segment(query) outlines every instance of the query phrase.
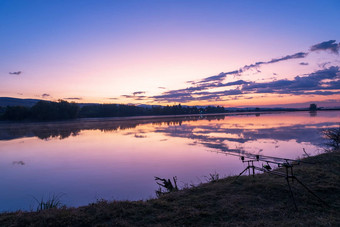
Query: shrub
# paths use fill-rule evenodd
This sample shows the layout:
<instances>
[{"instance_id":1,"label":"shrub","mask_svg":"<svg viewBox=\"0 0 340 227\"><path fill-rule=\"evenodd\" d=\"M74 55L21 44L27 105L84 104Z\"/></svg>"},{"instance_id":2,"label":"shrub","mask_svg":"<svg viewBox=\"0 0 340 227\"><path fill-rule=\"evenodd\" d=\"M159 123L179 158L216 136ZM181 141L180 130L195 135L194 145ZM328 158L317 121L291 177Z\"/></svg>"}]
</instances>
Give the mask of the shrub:
<instances>
[{"instance_id":1,"label":"shrub","mask_svg":"<svg viewBox=\"0 0 340 227\"><path fill-rule=\"evenodd\" d=\"M327 139L327 143L326 141L325 145L330 148L330 150L339 150L340 148L340 126L337 128L335 128L323 130L323 136Z\"/></svg>"}]
</instances>

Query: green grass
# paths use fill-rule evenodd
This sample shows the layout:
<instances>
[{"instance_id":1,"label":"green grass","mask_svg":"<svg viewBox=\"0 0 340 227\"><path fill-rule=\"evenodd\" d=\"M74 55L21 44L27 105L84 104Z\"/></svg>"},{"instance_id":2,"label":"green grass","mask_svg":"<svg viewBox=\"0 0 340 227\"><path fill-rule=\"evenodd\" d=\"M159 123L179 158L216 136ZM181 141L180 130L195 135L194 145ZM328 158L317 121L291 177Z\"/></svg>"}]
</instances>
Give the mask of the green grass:
<instances>
[{"instance_id":1,"label":"green grass","mask_svg":"<svg viewBox=\"0 0 340 227\"><path fill-rule=\"evenodd\" d=\"M235 177L214 180L208 183L166 194L157 199L153 199L146 201L115 201L111 202L102 201L77 208L65 208L42 210L38 212L23 212L5 213L0 215L0 226L340 226L340 151L307 158L307 161L314 162L316 165L304 164L294 167L296 176L321 198L327 202L329 206L323 205L296 182L291 185L299 210L295 210L285 179L267 174L259 174L254 177L242 176L235 181Z\"/></svg>"}]
</instances>

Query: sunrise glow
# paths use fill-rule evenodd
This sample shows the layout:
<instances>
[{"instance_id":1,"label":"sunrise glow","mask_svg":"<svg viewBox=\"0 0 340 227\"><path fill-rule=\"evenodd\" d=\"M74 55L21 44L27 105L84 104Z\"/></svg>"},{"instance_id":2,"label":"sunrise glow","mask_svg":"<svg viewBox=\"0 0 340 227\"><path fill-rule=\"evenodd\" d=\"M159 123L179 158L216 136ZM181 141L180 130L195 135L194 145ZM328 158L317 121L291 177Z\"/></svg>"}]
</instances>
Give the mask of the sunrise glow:
<instances>
[{"instance_id":1,"label":"sunrise glow","mask_svg":"<svg viewBox=\"0 0 340 227\"><path fill-rule=\"evenodd\" d=\"M340 69L339 50L340 32L338 25L340 18L340 1L287 1L283 2L271 1L110 1L60 1L35 1L0 1L0 96L5 97L44 99L53 101L62 99L79 103L109 103L163 105L183 104L188 105L218 105L226 107L286 106L301 107L313 102L321 106L340 106Z\"/></svg>"}]
</instances>

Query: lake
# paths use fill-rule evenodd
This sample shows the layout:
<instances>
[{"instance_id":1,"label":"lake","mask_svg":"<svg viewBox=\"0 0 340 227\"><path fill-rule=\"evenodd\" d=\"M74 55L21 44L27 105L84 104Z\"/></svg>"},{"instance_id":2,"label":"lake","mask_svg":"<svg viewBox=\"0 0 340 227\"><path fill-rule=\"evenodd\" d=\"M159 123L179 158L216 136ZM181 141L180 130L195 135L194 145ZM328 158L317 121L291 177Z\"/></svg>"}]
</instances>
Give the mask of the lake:
<instances>
[{"instance_id":1,"label":"lake","mask_svg":"<svg viewBox=\"0 0 340 227\"><path fill-rule=\"evenodd\" d=\"M303 149L311 156L323 152L321 134L322 128L339 127L340 111L318 111L317 113L301 112L291 112L256 114L194 116L138 119L134 118L122 119L85 119L63 122L33 123L0 123L0 212L35 209L37 205L36 200L46 199L54 195L62 195L60 199L64 205L78 207L101 199L112 200L145 200L155 197L155 192L158 188L153 177L170 178L177 175L179 188L207 181L209 174L217 173L221 176L238 175L246 166L237 155L244 154L255 154L295 159L306 156Z\"/></svg>"}]
</instances>

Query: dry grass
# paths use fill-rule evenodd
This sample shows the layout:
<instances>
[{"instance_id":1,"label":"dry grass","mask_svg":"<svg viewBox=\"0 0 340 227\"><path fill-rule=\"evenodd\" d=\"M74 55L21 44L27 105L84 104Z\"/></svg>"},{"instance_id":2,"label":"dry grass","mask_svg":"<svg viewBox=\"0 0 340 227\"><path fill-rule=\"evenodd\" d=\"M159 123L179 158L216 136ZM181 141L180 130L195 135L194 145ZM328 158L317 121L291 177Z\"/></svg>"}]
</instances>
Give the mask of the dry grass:
<instances>
[{"instance_id":1,"label":"dry grass","mask_svg":"<svg viewBox=\"0 0 340 227\"><path fill-rule=\"evenodd\" d=\"M102 201L79 208L65 208L44 210L39 212L20 212L0 214L0 226L276 226L340 226L340 152L332 152L309 158L307 160L318 164L312 165L304 164L294 167L296 176L330 205L329 207L323 205L298 184L293 183L293 189L299 210L295 210L285 179L263 174L254 177L242 176L234 183L235 177L230 177L164 195L157 199L133 202L125 201L116 201L112 202Z\"/></svg>"}]
</instances>

